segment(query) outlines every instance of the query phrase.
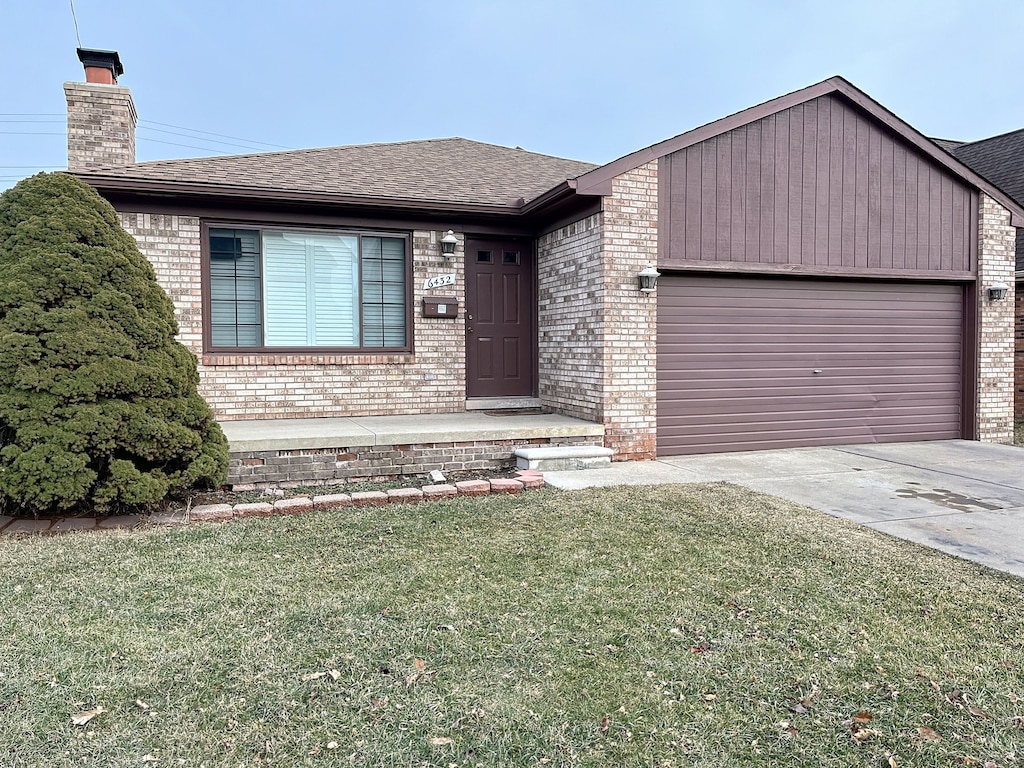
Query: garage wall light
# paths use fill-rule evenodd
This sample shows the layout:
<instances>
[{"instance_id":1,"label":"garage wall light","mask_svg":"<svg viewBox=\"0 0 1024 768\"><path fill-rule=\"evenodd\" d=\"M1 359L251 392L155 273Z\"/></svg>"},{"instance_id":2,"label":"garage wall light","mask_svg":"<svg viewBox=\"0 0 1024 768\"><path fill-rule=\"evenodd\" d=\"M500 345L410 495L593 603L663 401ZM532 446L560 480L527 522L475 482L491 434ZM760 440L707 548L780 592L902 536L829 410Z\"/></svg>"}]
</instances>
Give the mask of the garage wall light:
<instances>
[{"instance_id":1,"label":"garage wall light","mask_svg":"<svg viewBox=\"0 0 1024 768\"><path fill-rule=\"evenodd\" d=\"M653 293L656 289L657 281L661 274L656 269L653 264L648 264L646 268L641 271L638 275L639 287L640 291L648 294Z\"/></svg>"},{"instance_id":2,"label":"garage wall light","mask_svg":"<svg viewBox=\"0 0 1024 768\"><path fill-rule=\"evenodd\" d=\"M453 230L448 230L440 240L442 256L443 255L445 259L452 259L455 254L455 249L458 242Z\"/></svg>"},{"instance_id":3,"label":"garage wall light","mask_svg":"<svg viewBox=\"0 0 1024 768\"><path fill-rule=\"evenodd\" d=\"M988 297L990 301L998 301L1006 299L1010 286L1002 282L994 284L987 289Z\"/></svg>"}]
</instances>

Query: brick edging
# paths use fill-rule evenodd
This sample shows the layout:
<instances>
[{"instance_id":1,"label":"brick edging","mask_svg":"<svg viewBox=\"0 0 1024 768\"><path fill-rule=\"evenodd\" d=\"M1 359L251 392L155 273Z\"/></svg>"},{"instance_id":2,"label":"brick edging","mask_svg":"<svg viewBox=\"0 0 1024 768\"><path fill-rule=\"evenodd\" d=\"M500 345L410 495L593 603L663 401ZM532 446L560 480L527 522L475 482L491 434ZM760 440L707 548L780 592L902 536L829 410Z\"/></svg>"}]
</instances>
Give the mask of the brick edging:
<instances>
[{"instance_id":1,"label":"brick edging","mask_svg":"<svg viewBox=\"0 0 1024 768\"><path fill-rule=\"evenodd\" d=\"M517 478L498 478L490 480L459 481L454 484L436 484L413 488L394 489L386 491L375 491L285 498L272 503L268 502L202 505L188 511L183 523L222 522L238 518L291 515L346 507L359 508L400 504L413 504L463 496L468 497L478 497L487 495L518 494L528 489L540 488L545 485L542 472L525 470L517 473Z\"/></svg>"}]
</instances>

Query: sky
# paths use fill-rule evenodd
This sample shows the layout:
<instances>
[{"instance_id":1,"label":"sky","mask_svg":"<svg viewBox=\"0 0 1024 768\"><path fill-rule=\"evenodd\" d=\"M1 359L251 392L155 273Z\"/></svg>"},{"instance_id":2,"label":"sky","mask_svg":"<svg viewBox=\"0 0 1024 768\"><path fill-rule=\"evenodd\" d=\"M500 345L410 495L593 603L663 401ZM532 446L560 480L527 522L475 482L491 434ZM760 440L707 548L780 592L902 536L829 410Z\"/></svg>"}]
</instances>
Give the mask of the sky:
<instances>
[{"instance_id":1,"label":"sky","mask_svg":"<svg viewBox=\"0 0 1024 768\"><path fill-rule=\"evenodd\" d=\"M379 0L375 2L312 0L244 3L225 0L73 0L82 47L119 51L125 72L118 83L131 89L139 115L138 161L457 136L600 164L732 113L839 74L928 136L972 141L1024 127L1024 100L1017 86L1024 4L1018 0L860 0L849 4L819 0ZM66 168L64 81L84 81L71 0L0 0L0 190L37 171Z\"/></svg>"}]
</instances>

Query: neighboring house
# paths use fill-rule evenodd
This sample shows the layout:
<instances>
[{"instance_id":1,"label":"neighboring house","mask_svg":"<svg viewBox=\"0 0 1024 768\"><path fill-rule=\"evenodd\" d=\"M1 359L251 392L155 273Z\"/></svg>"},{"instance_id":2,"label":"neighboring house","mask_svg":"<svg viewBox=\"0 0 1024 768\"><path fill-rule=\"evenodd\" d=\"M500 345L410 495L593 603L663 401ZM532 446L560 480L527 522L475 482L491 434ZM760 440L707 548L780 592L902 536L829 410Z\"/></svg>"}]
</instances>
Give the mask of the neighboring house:
<instances>
[{"instance_id":1,"label":"neighboring house","mask_svg":"<svg viewBox=\"0 0 1024 768\"><path fill-rule=\"evenodd\" d=\"M1012 303L987 299L987 286L1013 277L1014 227L1024 224L1022 206L843 79L837 77L740 112L600 166L460 139L446 139L134 164L135 111L129 90L115 84L121 67L115 53L81 52L89 83L67 83L69 168L112 202L176 305L181 338L200 358L201 391L222 420L461 412L486 407L537 407L604 425L604 443L619 458L796 446L955 438L1005 442L1012 440ZM641 292L637 276L652 263L663 273L654 293ZM444 240L455 240L454 254L443 254Z\"/></svg>"},{"instance_id":2,"label":"neighboring house","mask_svg":"<svg viewBox=\"0 0 1024 768\"><path fill-rule=\"evenodd\" d=\"M959 160L1009 195L1017 203L1024 206L1024 129L973 142L946 142L944 147ZM1015 359L1015 419L1024 420L1024 229L1018 229L1016 244L1015 307L1016 342Z\"/></svg>"}]
</instances>

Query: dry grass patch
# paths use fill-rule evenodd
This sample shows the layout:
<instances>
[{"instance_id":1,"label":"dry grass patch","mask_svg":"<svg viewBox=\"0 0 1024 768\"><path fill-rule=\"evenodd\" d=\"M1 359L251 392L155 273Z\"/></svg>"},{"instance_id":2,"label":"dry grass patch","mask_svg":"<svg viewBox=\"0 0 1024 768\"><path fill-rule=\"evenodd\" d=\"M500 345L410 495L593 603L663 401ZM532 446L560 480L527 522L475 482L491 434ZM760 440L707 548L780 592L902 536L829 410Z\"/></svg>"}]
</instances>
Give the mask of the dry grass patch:
<instances>
[{"instance_id":1,"label":"dry grass patch","mask_svg":"<svg viewBox=\"0 0 1024 768\"><path fill-rule=\"evenodd\" d=\"M153 765L574 766L889 766L1019 765L1024 731L1024 582L765 496L722 484L555 492L246 521L185 529L0 541L7 583L0 613L6 633L0 649L0 765ZM106 710L79 727L71 717L99 706Z\"/></svg>"}]
</instances>

